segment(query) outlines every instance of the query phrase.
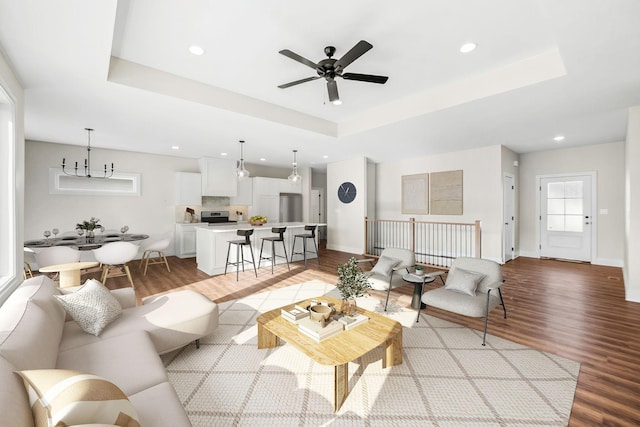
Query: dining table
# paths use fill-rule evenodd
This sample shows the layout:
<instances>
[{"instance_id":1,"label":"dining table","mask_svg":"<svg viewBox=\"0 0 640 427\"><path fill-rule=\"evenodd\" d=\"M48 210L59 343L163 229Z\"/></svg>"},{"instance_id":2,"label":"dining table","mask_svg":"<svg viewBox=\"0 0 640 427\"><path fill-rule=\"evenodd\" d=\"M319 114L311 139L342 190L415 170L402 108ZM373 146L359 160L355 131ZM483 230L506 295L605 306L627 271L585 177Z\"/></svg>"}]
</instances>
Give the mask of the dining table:
<instances>
[{"instance_id":1,"label":"dining table","mask_svg":"<svg viewBox=\"0 0 640 427\"><path fill-rule=\"evenodd\" d=\"M122 241L133 242L147 239L150 236L145 234L107 233L92 237L82 236L65 236L41 239L25 241L23 246L34 249L41 248L45 248L55 246L65 246L74 247L82 251L96 249L108 243Z\"/></svg>"}]
</instances>

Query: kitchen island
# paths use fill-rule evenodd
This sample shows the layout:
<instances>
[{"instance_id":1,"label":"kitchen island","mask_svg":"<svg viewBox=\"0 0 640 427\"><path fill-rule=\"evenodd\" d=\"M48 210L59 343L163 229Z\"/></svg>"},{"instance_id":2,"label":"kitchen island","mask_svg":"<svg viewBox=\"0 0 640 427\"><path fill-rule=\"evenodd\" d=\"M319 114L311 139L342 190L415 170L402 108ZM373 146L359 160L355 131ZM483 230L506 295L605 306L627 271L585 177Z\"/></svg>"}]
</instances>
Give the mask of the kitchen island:
<instances>
[{"instance_id":1,"label":"kitchen island","mask_svg":"<svg viewBox=\"0 0 640 427\"><path fill-rule=\"evenodd\" d=\"M230 225L202 226L196 228L196 260L198 269L210 275L224 274L229 240L238 240L237 229L253 229L255 233L251 235L252 248L257 269L259 261L260 249L263 237L272 237L276 235L271 232L272 227L288 227L283 237L289 259L291 260L291 247L295 234L305 234L304 225L326 226L326 224L305 223L301 222L275 223L270 222L260 226L253 226L248 223L239 223ZM263 257L271 257L271 245L269 241L264 245ZM236 253L233 249L229 256L229 261L236 261ZM277 243L276 250L278 255L283 255L281 245ZM271 260L263 260L261 266L271 266ZM302 242L298 241L296 252L302 252ZM317 254L307 253L307 259L316 258ZM285 259L277 257L276 264L285 263ZM294 261L303 260L302 255L295 255ZM245 250L245 259L250 260L250 254ZM235 266L229 266L229 271L235 271ZM247 265L244 269L253 267ZM316 228L316 236L318 232Z\"/></svg>"}]
</instances>

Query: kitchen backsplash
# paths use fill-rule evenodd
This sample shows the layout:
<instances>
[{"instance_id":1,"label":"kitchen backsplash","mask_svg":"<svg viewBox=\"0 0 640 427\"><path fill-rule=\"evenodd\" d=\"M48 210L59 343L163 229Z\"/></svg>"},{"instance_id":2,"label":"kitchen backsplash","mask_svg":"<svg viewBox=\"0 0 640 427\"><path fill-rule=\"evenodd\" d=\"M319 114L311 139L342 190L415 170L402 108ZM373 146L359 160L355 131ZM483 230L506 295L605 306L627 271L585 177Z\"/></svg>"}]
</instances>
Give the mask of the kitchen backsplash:
<instances>
[{"instance_id":1,"label":"kitchen backsplash","mask_svg":"<svg viewBox=\"0 0 640 427\"><path fill-rule=\"evenodd\" d=\"M202 206L187 206L194 210L196 218L200 218L201 211L229 211L229 219L234 221L239 219L237 212L242 212L243 220L246 221L248 209L247 206L230 206L230 197L222 197L202 196ZM177 224L185 222L185 216L186 206L176 206L175 216Z\"/></svg>"}]
</instances>

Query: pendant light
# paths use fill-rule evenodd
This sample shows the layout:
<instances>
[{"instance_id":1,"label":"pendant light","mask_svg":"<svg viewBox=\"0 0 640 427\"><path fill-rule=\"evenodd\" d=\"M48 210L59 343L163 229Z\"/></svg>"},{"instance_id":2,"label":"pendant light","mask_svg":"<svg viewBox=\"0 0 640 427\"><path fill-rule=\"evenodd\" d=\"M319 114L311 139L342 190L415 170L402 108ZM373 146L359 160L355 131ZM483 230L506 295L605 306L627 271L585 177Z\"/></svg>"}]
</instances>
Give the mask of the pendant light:
<instances>
[{"instance_id":1,"label":"pendant light","mask_svg":"<svg viewBox=\"0 0 640 427\"><path fill-rule=\"evenodd\" d=\"M245 168L243 154L243 146L245 142L244 140L239 140L240 144L241 154L240 160L238 166L236 170L236 174L239 179L242 179L247 178L250 176L250 172Z\"/></svg>"},{"instance_id":2,"label":"pendant light","mask_svg":"<svg viewBox=\"0 0 640 427\"><path fill-rule=\"evenodd\" d=\"M296 156L297 150L293 150L293 169L291 175L288 176L288 180L295 183L295 182L299 182L302 178L299 174L297 169L297 165Z\"/></svg>"},{"instance_id":3,"label":"pendant light","mask_svg":"<svg viewBox=\"0 0 640 427\"><path fill-rule=\"evenodd\" d=\"M72 173L65 170L66 164L66 160L64 157L62 160L62 171L67 175L79 177L94 178L102 179L109 178L113 176L114 170L114 165L112 162L110 172L107 168L107 164L104 165L104 171L102 176L95 176L91 175L91 151L90 138L91 132L95 130L90 128L85 128L88 134L87 157L84 161L84 172L78 172L78 162L75 162L74 172Z\"/></svg>"}]
</instances>

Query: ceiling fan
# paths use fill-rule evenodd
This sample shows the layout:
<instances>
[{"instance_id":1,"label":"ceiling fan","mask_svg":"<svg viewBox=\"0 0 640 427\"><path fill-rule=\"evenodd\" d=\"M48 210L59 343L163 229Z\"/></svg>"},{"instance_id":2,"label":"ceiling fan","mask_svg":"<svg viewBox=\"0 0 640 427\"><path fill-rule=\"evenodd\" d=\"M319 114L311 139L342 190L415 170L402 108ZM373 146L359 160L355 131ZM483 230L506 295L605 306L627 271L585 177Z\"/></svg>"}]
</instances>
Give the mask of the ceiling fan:
<instances>
[{"instance_id":1,"label":"ceiling fan","mask_svg":"<svg viewBox=\"0 0 640 427\"><path fill-rule=\"evenodd\" d=\"M321 60L317 64L287 49L278 52L315 70L318 75L283 84L277 87L284 89L299 84L318 79L322 77L326 79L330 103L341 104L335 78L340 77L347 80L353 80L373 83L384 84L388 80L387 76L351 73L342 73L345 68L373 47L370 43L361 40L340 59L335 59L331 57L335 54L335 47L331 46L325 47L324 51L328 58Z\"/></svg>"}]
</instances>

